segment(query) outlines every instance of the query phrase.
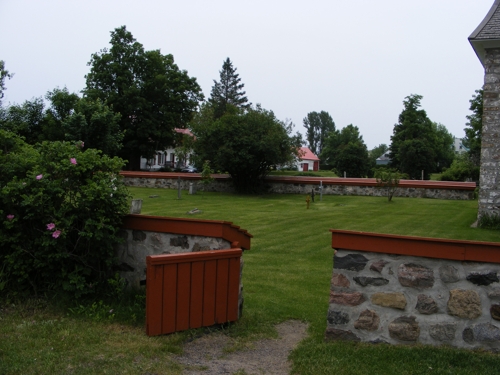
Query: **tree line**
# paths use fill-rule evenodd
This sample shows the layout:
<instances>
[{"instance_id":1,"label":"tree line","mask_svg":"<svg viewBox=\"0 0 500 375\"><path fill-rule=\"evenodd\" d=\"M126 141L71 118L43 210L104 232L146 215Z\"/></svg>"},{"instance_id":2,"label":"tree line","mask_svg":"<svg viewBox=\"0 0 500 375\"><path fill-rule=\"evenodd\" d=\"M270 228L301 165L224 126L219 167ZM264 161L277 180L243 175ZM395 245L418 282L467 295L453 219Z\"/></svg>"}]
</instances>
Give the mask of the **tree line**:
<instances>
[{"instance_id":1,"label":"tree line","mask_svg":"<svg viewBox=\"0 0 500 375\"><path fill-rule=\"evenodd\" d=\"M90 72L85 76L86 84L79 95L60 88L47 92L45 99L38 98L5 107L1 105L6 80L14 76L6 70L3 60L0 65L0 128L22 136L27 143L33 144L45 141L67 141L80 142L84 148L97 149L110 156L117 156L125 160L127 169L138 170L140 166L140 157L151 158L160 150L173 146L193 148L195 165L209 165L213 170L230 173L237 191L257 191L262 184L264 177L276 166L288 165L298 158L299 149L304 143L320 157L323 165L327 165L341 176L345 173L349 177L368 177L372 175L376 158L389 151L391 166L413 178L421 178L422 169L426 179L431 173L453 168L454 157L452 136L443 125L432 122L421 107L421 95L411 95L406 97L389 146L382 144L369 151L364 142L358 127L351 124L338 130L329 112L309 112L303 121L307 133L305 142L299 132L293 133L293 123L277 119L273 112L249 102L237 70L229 58L224 60L218 80L214 80L210 96L206 101L197 80L176 65L171 54L164 55L158 50L147 51L123 25L111 32L110 46L92 54L89 62ZM176 139L175 128L189 128L195 136L196 142L187 142ZM477 134L472 129L466 136L471 151L477 148ZM470 129L478 128L475 117L470 120Z\"/></svg>"},{"instance_id":2,"label":"tree line","mask_svg":"<svg viewBox=\"0 0 500 375\"><path fill-rule=\"evenodd\" d=\"M455 155L454 137L444 125L431 121L425 110L421 108L422 95L413 94L406 97L403 102L403 108L394 127L390 145L382 144L371 150L367 149L358 127L351 124L339 130L328 112L311 112L303 119L308 145L312 152L319 156L323 165L333 169L339 176L358 177L371 177L376 167L376 159L383 155L387 154L390 160L387 166L399 172L406 177L412 179L429 179L431 173L442 173L441 179L458 181L469 179L477 180L479 173L482 119L482 91L478 90L471 101L470 110L474 113L466 117L468 121L465 129L465 136L462 141L465 151L462 155Z\"/></svg>"}]
</instances>

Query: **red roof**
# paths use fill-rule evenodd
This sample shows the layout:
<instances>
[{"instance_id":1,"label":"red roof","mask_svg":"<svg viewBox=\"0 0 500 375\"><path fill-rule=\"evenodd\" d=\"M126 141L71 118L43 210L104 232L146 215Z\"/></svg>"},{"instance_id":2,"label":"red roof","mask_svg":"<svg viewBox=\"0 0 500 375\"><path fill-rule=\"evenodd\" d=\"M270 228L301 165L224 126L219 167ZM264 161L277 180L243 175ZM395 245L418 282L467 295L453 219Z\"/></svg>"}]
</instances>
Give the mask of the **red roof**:
<instances>
[{"instance_id":1,"label":"red roof","mask_svg":"<svg viewBox=\"0 0 500 375\"><path fill-rule=\"evenodd\" d=\"M193 133L188 129L179 128L175 128L174 131L177 133L185 134L191 136L193 136Z\"/></svg>"},{"instance_id":2,"label":"red roof","mask_svg":"<svg viewBox=\"0 0 500 375\"><path fill-rule=\"evenodd\" d=\"M302 160L308 160L319 161L320 159L307 147L301 147L299 153L299 158Z\"/></svg>"}]
</instances>

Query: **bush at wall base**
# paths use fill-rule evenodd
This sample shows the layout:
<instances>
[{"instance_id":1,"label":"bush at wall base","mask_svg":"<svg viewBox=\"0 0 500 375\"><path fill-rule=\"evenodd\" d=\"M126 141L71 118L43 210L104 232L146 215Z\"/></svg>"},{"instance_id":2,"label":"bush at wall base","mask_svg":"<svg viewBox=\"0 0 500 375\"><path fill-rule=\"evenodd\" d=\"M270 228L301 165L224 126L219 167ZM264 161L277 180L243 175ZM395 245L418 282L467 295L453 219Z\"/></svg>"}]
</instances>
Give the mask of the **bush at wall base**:
<instances>
[{"instance_id":1,"label":"bush at wall base","mask_svg":"<svg viewBox=\"0 0 500 375\"><path fill-rule=\"evenodd\" d=\"M114 252L113 247L120 239L118 233L122 219L128 208L128 193L118 174L124 163L120 158L111 158L94 149L83 150L82 143L46 142L31 147L15 134L0 129L0 224L0 295L38 294L49 292L63 292L77 298L92 293L102 292L113 273Z\"/></svg>"}]
</instances>

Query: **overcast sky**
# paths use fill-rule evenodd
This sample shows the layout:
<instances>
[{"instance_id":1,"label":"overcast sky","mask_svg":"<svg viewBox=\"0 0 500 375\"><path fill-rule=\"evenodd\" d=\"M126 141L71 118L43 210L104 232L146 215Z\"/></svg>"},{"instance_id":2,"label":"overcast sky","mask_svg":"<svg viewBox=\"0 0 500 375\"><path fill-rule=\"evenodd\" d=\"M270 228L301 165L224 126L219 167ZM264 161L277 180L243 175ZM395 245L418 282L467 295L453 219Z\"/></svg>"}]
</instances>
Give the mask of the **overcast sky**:
<instances>
[{"instance_id":1,"label":"overcast sky","mask_svg":"<svg viewBox=\"0 0 500 375\"><path fill-rule=\"evenodd\" d=\"M208 99L214 79L218 80L223 61L229 56L239 73L250 101L274 112L280 120L290 119L304 136L303 118L310 112L323 110L330 113L338 129L350 124L358 126L369 149L383 143L390 144L390 137L406 96L413 94L423 95L422 105L431 120L445 125L454 136L463 137L469 103L475 90L482 87L484 71L467 39L486 15L494 0L311 0L307 1L285 0L248 1L228 0L84 0L0 0L0 58L14 77L7 82L3 104L21 103L36 97L44 96L47 91L66 86L70 92L78 92L84 88L91 54L109 46L110 31L124 25L147 50L160 49L163 54L172 54L179 67L195 77Z\"/></svg>"}]
</instances>

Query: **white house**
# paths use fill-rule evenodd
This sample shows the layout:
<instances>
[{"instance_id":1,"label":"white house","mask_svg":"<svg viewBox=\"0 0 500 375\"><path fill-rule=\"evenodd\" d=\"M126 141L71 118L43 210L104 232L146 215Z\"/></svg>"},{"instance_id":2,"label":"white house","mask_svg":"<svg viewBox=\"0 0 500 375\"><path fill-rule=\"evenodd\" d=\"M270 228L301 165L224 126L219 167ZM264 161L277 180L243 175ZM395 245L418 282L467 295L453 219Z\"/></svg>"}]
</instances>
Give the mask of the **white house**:
<instances>
[{"instance_id":1,"label":"white house","mask_svg":"<svg viewBox=\"0 0 500 375\"><path fill-rule=\"evenodd\" d=\"M455 154L461 154L466 152L469 150L463 144L463 139L461 138L454 137L454 148Z\"/></svg>"},{"instance_id":2,"label":"white house","mask_svg":"<svg viewBox=\"0 0 500 375\"><path fill-rule=\"evenodd\" d=\"M307 147L301 147L299 153L299 157L296 163L298 171L319 171L319 165L320 159Z\"/></svg>"},{"instance_id":3,"label":"white house","mask_svg":"<svg viewBox=\"0 0 500 375\"><path fill-rule=\"evenodd\" d=\"M175 148L172 146L164 150L157 151L155 156L149 160L141 156L140 168L141 170L154 171L160 170L161 168L166 167L173 169L176 168L183 168L190 164L192 153L193 152L189 152L184 159L180 159L176 153ZM174 131L178 134L187 135L193 137L195 137L189 129L174 128Z\"/></svg>"}]
</instances>

